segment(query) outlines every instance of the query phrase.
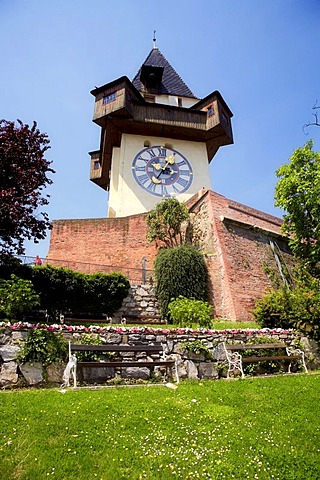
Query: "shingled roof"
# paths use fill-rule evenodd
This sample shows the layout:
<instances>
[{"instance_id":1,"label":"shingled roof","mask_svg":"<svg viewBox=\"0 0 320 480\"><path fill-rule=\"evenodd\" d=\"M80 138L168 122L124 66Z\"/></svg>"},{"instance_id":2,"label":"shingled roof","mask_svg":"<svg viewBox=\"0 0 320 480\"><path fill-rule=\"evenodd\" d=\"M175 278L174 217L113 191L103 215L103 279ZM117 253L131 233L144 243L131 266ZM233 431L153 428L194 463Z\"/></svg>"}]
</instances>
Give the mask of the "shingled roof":
<instances>
[{"instance_id":1,"label":"shingled roof","mask_svg":"<svg viewBox=\"0 0 320 480\"><path fill-rule=\"evenodd\" d=\"M151 51L137 73L132 82L139 92L143 90L143 85L140 79L141 71L143 66L161 67L164 69L161 83L158 89L159 94L175 95L184 97L197 98L193 93L166 59L159 49L155 47Z\"/></svg>"}]
</instances>

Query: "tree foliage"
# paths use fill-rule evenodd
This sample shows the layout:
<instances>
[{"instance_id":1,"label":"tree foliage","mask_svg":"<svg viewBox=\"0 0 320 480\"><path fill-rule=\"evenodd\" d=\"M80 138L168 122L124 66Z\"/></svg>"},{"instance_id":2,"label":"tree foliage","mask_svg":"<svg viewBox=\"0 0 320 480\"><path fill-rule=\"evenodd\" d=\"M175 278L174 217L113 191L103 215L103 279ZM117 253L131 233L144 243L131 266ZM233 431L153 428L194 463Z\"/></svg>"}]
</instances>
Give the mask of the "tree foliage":
<instances>
[{"instance_id":1,"label":"tree foliage","mask_svg":"<svg viewBox=\"0 0 320 480\"><path fill-rule=\"evenodd\" d=\"M168 306L171 300L182 296L186 298L205 301L208 301L208 271L202 254L191 245L182 245L177 247L168 249L163 248L159 252L155 261L156 293L158 298L162 315L165 319L168 315Z\"/></svg>"},{"instance_id":2,"label":"tree foliage","mask_svg":"<svg viewBox=\"0 0 320 480\"><path fill-rule=\"evenodd\" d=\"M62 335L43 328L37 328L28 331L25 341L24 340L22 351L19 353L18 358L19 362L23 363L32 362L40 362L44 367L54 362L65 361L67 356L67 343L62 336Z\"/></svg>"},{"instance_id":3,"label":"tree foliage","mask_svg":"<svg viewBox=\"0 0 320 480\"><path fill-rule=\"evenodd\" d=\"M320 279L314 277L305 270L301 269L296 273L295 284L294 288L290 289L284 286L278 289L270 291L266 295L256 302L256 307L253 313L257 321L262 327L273 328L294 328L318 341L320 340Z\"/></svg>"},{"instance_id":4,"label":"tree foliage","mask_svg":"<svg viewBox=\"0 0 320 480\"><path fill-rule=\"evenodd\" d=\"M209 303L204 301L186 298L182 296L180 296L169 303L168 308L169 313L171 319L173 323L181 327L188 327L192 328L195 324L196 325L203 328L210 328L212 323L212 317L213 311L212 307Z\"/></svg>"},{"instance_id":5,"label":"tree foliage","mask_svg":"<svg viewBox=\"0 0 320 480\"><path fill-rule=\"evenodd\" d=\"M127 296L130 284L125 276L120 273L106 274L99 273L95 274L85 274L65 268L60 268L49 266L36 266L32 268L31 280L34 285L35 291L39 294L40 300L40 308L47 310L53 321L59 312L103 313L111 315L121 307L123 299Z\"/></svg>"},{"instance_id":6,"label":"tree foliage","mask_svg":"<svg viewBox=\"0 0 320 480\"><path fill-rule=\"evenodd\" d=\"M158 203L154 209L150 211L147 217L147 224L149 228L147 235L147 240L150 241L162 242L167 247L174 247L183 243L182 223L189 219L189 212L184 203L180 203L176 198L169 198Z\"/></svg>"},{"instance_id":7,"label":"tree foliage","mask_svg":"<svg viewBox=\"0 0 320 480\"><path fill-rule=\"evenodd\" d=\"M39 297L35 292L31 281L20 278L12 274L9 280L0 279L0 317L4 317L10 319L18 319L20 315L30 310L35 306L39 304Z\"/></svg>"},{"instance_id":8,"label":"tree foliage","mask_svg":"<svg viewBox=\"0 0 320 480\"><path fill-rule=\"evenodd\" d=\"M39 132L35 121L31 128L18 120L16 125L13 121L0 120L0 169L1 173L0 180L0 256L24 253L23 243L25 239L37 241L46 237L46 231L50 226L47 213L40 210L48 203L48 195L43 196L43 189L52 183L51 179L47 177L47 173L54 173L54 169L50 168L51 163L44 158L45 152L50 148L47 135Z\"/></svg>"},{"instance_id":9,"label":"tree foliage","mask_svg":"<svg viewBox=\"0 0 320 480\"><path fill-rule=\"evenodd\" d=\"M275 205L286 211L284 218L284 222L281 228L284 233L289 236L289 244L295 256L303 260L312 270L320 260L320 152L313 152L313 143L311 139L304 147L296 149L292 155L289 163L282 166L277 170L276 174L279 180L276 186L275 195Z\"/></svg>"}]
</instances>

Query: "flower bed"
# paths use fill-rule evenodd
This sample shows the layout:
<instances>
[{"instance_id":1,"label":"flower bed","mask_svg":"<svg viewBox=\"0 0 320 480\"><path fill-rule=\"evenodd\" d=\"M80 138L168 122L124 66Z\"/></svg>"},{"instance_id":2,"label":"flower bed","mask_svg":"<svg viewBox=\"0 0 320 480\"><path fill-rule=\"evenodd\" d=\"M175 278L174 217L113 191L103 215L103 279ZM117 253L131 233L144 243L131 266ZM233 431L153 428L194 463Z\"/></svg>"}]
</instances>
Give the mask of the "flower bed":
<instances>
[{"instance_id":1,"label":"flower bed","mask_svg":"<svg viewBox=\"0 0 320 480\"><path fill-rule=\"evenodd\" d=\"M217 333L224 334L233 334L244 333L248 335L252 334L267 335L271 335L288 334L293 333L293 329L284 329L278 328L272 329L268 328L254 329L209 329L201 328L197 329L187 328L178 328L170 329L154 327L147 327L143 326L139 327L109 326L102 327L97 325L83 326L71 326L60 324L47 325L42 323L36 324L25 322L17 322L12 324L8 322L0 322L0 328L7 328L13 330L23 330L44 328L51 331L62 332L95 333L100 334L111 333L126 334L124 333L141 334L157 334L168 335L172 334L183 335L216 335Z\"/></svg>"}]
</instances>

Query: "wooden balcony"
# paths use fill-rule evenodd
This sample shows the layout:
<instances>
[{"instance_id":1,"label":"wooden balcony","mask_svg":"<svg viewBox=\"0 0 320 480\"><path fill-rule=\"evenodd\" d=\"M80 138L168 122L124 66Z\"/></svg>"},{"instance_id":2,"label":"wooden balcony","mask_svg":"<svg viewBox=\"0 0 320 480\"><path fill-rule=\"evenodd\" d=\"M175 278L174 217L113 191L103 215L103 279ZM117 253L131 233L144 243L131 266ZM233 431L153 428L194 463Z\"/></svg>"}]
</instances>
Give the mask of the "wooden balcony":
<instances>
[{"instance_id":1,"label":"wooden balcony","mask_svg":"<svg viewBox=\"0 0 320 480\"><path fill-rule=\"evenodd\" d=\"M90 179L105 189L109 188L109 174L111 167L112 147L119 146L122 133L127 133L139 135L164 137L189 141L206 142L209 163L220 146L233 143L231 123L232 113L223 99L219 92L215 91L190 108L179 107L155 103L148 103L135 88L126 76L90 92L96 97L93 121L102 127L100 151L99 156L99 166L96 157L92 157Z\"/></svg>"}]
</instances>

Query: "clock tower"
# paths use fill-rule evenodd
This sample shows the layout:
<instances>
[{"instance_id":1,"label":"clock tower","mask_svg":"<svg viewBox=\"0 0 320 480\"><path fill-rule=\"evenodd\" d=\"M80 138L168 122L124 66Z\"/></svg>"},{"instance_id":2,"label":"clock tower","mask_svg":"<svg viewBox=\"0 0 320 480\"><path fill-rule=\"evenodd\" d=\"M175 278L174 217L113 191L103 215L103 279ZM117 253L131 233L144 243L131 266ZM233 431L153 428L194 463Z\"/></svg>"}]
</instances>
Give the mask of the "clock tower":
<instances>
[{"instance_id":1,"label":"clock tower","mask_svg":"<svg viewBox=\"0 0 320 480\"><path fill-rule=\"evenodd\" d=\"M186 201L202 188L211 189L209 164L219 147L233 143L231 121L232 113L218 91L213 92L203 99L197 98L187 86L155 45L132 81L125 76L119 78L92 91L95 101L93 121L101 127L100 149L90 153L91 159L90 180L109 192L109 217L123 217L150 211L162 198L177 197L179 201Z\"/></svg>"}]
</instances>

